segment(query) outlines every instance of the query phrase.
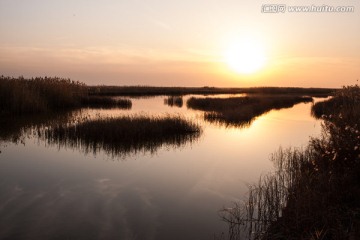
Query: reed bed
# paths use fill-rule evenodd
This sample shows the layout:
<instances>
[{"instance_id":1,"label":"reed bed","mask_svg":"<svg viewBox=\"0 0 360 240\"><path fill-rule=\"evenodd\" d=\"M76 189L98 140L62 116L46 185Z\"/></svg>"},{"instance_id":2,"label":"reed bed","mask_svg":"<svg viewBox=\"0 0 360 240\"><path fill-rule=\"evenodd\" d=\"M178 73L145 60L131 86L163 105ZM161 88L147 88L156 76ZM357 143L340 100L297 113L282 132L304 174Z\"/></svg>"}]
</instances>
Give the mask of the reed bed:
<instances>
[{"instance_id":1,"label":"reed bed","mask_svg":"<svg viewBox=\"0 0 360 240\"><path fill-rule=\"evenodd\" d=\"M162 146L180 146L197 139L201 133L201 129L199 125L176 116L157 117L141 116L125 116L121 117L100 119L76 122L75 124L61 124L50 127L44 130L43 137L51 144L56 144L60 146L71 147L81 149L86 152L93 152L95 155L98 151L103 150L107 153L113 156L125 156L131 153L144 152L149 152L153 153Z\"/></svg>"},{"instance_id":2,"label":"reed bed","mask_svg":"<svg viewBox=\"0 0 360 240\"><path fill-rule=\"evenodd\" d=\"M55 109L57 110L61 110L78 107L81 105L81 100L87 91L84 84L67 79L57 78L50 78L46 77L42 78L38 78L26 79L22 77L17 78L13 78L1 76L0 79L0 113L5 114L23 114L47 112Z\"/></svg>"},{"instance_id":3,"label":"reed bed","mask_svg":"<svg viewBox=\"0 0 360 240\"><path fill-rule=\"evenodd\" d=\"M313 138L305 149L281 149L272 156L276 171L262 177L257 184L250 187L247 200L241 203L235 203L232 207L221 210L221 216L229 225L229 239L307 239L312 240L319 239L360 239L360 103L360 90L358 86L347 87L340 91L330 101L315 104L313 108L317 111L321 108L321 115L324 120L321 137Z\"/></svg>"},{"instance_id":4,"label":"reed bed","mask_svg":"<svg viewBox=\"0 0 360 240\"><path fill-rule=\"evenodd\" d=\"M197 98L193 97L188 100L187 103L188 108L205 111L204 118L206 121L218 123L227 125L240 127L249 125L254 118L271 110L274 109L288 108L293 106L298 103L305 102L312 102L312 97L280 95L252 95L254 96L222 98Z\"/></svg>"},{"instance_id":5,"label":"reed bed","mask_svg":"<svg viewBox=\"0 0 360 240\"><path fill-rule=\"evenodd\" d=\"M131 109L132 103L130 99L115 99L110 97L90 96L88 87L84 84L80 82L71 81L70 79L66 79L54 77L40 77L28 79L22 77L14 78L0 76L0 115L4 116L13 115L19 115L32 114L47 113L84 107L97 108L112 108Z\"/></svg>"},{"instance_id":6,"label":"reed bed","mask_svg":"<svg viewBox=\"0 0 360 240\"><path fill-rule=\"evenodd\" d=\"M170 96L164 99L164 104L169 106L172 107L176 106L177 107L181 108L183 105L183 98L180 96Z\"/></svg>"}]
</instances>

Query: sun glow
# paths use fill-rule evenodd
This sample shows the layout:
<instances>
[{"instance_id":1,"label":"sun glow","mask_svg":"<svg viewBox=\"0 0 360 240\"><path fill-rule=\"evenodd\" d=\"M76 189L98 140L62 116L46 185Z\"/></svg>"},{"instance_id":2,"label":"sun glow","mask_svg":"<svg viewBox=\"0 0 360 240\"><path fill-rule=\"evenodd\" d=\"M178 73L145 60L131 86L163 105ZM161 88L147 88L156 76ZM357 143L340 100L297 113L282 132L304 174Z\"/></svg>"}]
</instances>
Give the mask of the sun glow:
<instances>
[{"instance_id":1,"label":"sun glow","mask_svg":"<svg viewBox=\"0 0 360 240\"><path fill-rule=\"evenodd\" d=\"M260 42L255 39L249 38L243 38L229 43L224 53L224 57L225 61L230 68L234 71L238 73L245 74L251 74L256 72L260 70L265 64L266 59L264 50L263 46Z\"/></svg>"}]
</instances>

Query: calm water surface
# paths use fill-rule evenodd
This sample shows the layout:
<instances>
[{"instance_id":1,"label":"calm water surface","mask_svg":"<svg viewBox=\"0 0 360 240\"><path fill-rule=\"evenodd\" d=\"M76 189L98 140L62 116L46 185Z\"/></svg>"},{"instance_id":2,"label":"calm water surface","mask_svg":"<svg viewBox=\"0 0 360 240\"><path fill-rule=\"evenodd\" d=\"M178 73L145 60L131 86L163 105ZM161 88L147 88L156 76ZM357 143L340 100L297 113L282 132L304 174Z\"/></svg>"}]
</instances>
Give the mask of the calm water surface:
<instances>
[{"instance_id":1,"label":"calm water surface","mask_svg":"<svg viewBox=\"0 0 360 240\"><path fill-rule=\"evenodd\" d=\"M268 156L279 148L292 146L299 147L306 145L310 136L317 136L320 132L320 122L311 117L310 112L311 104L298 104L292 108L273 111L259 117L247 128L236 128L207 123L202 120L202 112L186 109L186 101L189 97L184 97L184 104L181 108L164 105L164 96L144 99L133 99L133 110L104 110L84 109L80 114L92 117L115 116L133 114L146 114L160 116L171 114L179 115L197 122L203 127L203 133L197 141L178 147L164 146L155 153L142 152L122 157L112 157L101 151L95 155L91 153L86 153L81 149L67 148L49 144L35 137L25 137L22 143L17 144L5 140L1 141L0 168L0 239L167 239L213 239L214 234L219 234L228 230L218 215L218 210L244 198L247 191L247 185L256 182L260 175L272 171L272 164Z\"/></svg>"}]
</instances>

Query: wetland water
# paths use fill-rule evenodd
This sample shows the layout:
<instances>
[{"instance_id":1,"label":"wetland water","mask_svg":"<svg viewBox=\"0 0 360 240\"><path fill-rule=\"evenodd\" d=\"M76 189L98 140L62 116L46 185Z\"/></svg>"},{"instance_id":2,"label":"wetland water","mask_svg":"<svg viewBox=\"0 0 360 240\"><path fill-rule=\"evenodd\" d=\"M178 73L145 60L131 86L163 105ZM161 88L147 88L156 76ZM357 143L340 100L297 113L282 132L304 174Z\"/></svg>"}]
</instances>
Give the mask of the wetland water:
<instances>
[{"instance_id":1,"label":"wetland water","mask_svg":"<svg viewBox=\"0 0 360 240\"><path fill-rule=\"evenodd\" d=\"M26 134L17 138L17 144L2 135L0 143L0 239L167 239L213 239L214 234L227 233L227 226L217 214L220 209L242 199L247 191L247 185L258 181L259 176L272 170L272 164L268 156L280 147L300 147L306 145L310 136L317 136L320 132L321 122L311 117L310 111L312 103L300 103L291 108L271 111L255 119L249 126L239 127L229 127L204 121L201 111L191 110L186 107L186 100L192 96L185 96L182 104L165 105L163 100L167 97L157 97L132 99L132 110L110 109L84 109L73 114L93 118L99 118L108 116L137 115L146 114L152 116L178 115L198 123L202 128L202 134L195 139L176 145L163 145L151 152L144 150L121 155L112 155L100 149L95 153L86 151L79 146L51 143L32 134Z\"/></svg>"}]
</instances>

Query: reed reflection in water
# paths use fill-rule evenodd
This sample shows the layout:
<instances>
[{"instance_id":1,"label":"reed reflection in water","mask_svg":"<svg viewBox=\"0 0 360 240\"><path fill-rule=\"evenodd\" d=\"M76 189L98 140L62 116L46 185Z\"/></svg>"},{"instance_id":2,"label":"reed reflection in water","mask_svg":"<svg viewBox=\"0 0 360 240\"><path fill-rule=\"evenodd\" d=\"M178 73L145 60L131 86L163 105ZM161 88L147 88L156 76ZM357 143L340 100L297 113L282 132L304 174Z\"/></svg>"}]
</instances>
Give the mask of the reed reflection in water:
<instances>
[{"instance_id":1,"label":"reed reflection in water","mask_svg":"<svg viewBox=\"0 0 360 240\"><path fill-rule=\"evenodd\" d=\"M78 117L81 115L81 110L76 111L64 111L59 113L45 114L34 114L27 116L4 116L0 118L0 140L5 142L9 141L15 143L23 142L24 138L30 135L38 135L38 132L43 128L45 128L55 124L65 124Z\"/></svg>"},{"instance_id":2,"label":"reed reflection in water","mask_svg":"<svg viewBox=\"0 0 360 240\"><path fill-rule=\"evenodd\" d=\"M177 107L181 108L183 105L183 98L180 96L170 96L164 99L164 104L169 106L172 107L176 106Z\"/></svg>"}]
</instances>

